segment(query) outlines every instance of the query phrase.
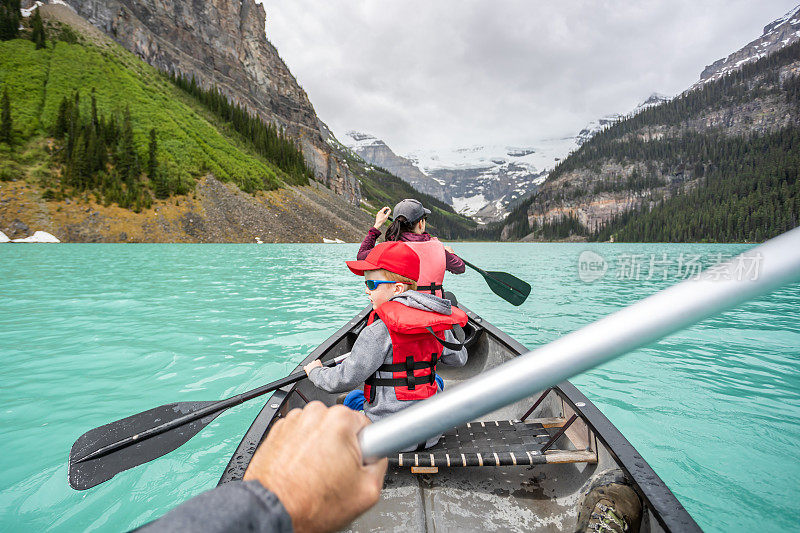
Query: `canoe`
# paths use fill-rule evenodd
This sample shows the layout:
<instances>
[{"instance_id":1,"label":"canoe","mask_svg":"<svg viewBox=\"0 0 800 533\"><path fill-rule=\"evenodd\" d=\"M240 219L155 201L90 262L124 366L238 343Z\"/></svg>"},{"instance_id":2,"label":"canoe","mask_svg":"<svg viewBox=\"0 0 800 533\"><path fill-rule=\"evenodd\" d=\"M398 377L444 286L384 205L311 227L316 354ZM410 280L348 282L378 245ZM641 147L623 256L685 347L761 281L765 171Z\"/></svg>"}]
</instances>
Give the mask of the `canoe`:
<instances>
[{"instance_id":1,"label":"canoe","mask_svg":"<svg viewBox=\"0 0 800 533\"><path fill-rule=\"evenodd\" d=\"M349 526L349 531L583 531L593 512L601 514L595 520L607 520L609 499L629 508L640 506L640 517L629 519L631 532L702 531L678 500L616 427L572 384L567 381L446 433L435 447L418 452L403 453L392 456L379 503ZM241 479L259 443L282 415L315 399L332 406L339 394L328 394L306 380L276 391L255 419L233 455L220 480L220 484ZM446 389L530 350L472 311L459 304L470 318L465 330L472 341L468 346L468 363L462 368L437 365L437 372L444 378ZM359 332L365 327L371 308L366 307L298 364L297 371L314 359L327 360L350 351Z\"/></svg>"}]
</instances>

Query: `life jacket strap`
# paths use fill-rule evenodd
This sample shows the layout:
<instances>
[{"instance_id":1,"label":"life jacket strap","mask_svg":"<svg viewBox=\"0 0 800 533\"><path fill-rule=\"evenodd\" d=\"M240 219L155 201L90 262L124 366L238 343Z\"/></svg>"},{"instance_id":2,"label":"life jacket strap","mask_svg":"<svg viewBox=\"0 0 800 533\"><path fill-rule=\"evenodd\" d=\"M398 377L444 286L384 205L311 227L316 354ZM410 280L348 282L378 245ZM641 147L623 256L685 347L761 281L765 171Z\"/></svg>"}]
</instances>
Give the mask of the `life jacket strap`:
<instances>
[{"instance_id":1,"label":"life jacket strap","mask_svg":"<svg viewBox=\"0 0 800 533\"><path fill-rule=\"evenodd\" d=\"M443 289L443 285L433 282L429 285L417 286L417 291L429 291L431 295L436 295L437 291L442 291L442 295L444 293Z\"/></svg>"},{"instance_id":2,"label":"life jacket strap","mask_svg":"<svg viewBox=\"0 0 800 533\"><path fill-rule=\"evenodd\" d=\"M421 370L433 367L438 360L438 354L433 354L433 362L421 361L413 361L413 358L409 358L412 362L407 361L402 363L384 364L379 367L378 371L389 372L402 372L410 370Z\"/></svg>"},{"instance_id":3,"label":"life jacket strap","mask_svg":"<svg viewBox=\"0 0 800 533\"><path fill-rule=\"evenodd\" d=\"M416 385L431 384L435 384L435 368L440 354L432 353L431 361L415 361L411 356L407 357L405 362L381 365L376 373L365 381L365 384L370 386L370 397L368 401L371 403L375 397L375 387L379 386L390 387L406 387L410 390L415 390ZM405 376L398 378L376 378L377 372L405 372ZM430 369L430 374L422 376L415 376L414 370Z\"/></svg>"},{"instance_id":4,"label":"life jacket strap","mask_svg":"<svg viewBox=\"0 0 800 533\"><path fill-rule=\"evenodd\" d=\"M380 386L389 387L406 387L410 390L415 390L416 385L431 384L435 384L435 371L432 371L429 375L421 376L414 376L413 374L409 374L405 377L399 378L378 378L372 377L365 382L372 387Z\"/></svg>"},{"instance_id":5,"label":"life jacket strap","mask_svg":"<svg viewBox=\"0 0 800 533\"><path fill-rule=\"evenodd\" d=\"M466 345L463 343L459 343L447 341L438 337L432 329L431 327L425 328L430 332L441 345L452 350L456 351L460 351Z\"/></svg>"}]
</instances>

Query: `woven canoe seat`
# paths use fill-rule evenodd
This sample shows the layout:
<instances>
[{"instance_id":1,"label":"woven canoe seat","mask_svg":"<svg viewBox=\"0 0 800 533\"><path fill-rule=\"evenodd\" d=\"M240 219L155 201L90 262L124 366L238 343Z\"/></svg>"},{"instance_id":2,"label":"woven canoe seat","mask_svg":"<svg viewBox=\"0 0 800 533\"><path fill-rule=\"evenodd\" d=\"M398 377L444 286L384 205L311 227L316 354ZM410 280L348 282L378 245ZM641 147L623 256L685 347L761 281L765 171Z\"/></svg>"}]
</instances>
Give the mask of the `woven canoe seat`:
<instances>
[{"instance_id":1,"label":"woven canoe seat","mask_svg":"<svg viewBox=\"0 0 800 533\"><path fill-rule=\"evenodd\" d=\"M434 447L415 452L406 452L387 458L390 465L401 467L472 467L529 465L553 463L596 462L596 455L593 451L548 449L544 454L540 451L553 435L547 431L548 427L559 428L558 419L541 419L537 421L522 422L517 420L473 422L446 432Z\"/></svg>"}]
</instances>

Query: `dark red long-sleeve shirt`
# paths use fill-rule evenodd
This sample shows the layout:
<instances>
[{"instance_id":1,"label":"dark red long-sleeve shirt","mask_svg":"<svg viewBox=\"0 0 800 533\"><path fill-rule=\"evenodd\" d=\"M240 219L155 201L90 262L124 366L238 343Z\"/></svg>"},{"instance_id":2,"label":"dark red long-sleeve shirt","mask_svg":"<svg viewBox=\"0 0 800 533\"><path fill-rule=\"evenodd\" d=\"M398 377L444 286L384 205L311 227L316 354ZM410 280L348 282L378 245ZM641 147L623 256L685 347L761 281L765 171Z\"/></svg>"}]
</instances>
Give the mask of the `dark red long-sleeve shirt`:
<instances>
[{"instance_id":1,"label":"dark red long-sleeve shirt","mask_svg":"<svg viewBox=\"0 0 800 533\"><path fill-rule=\"evenodd\" d=\"M374 247L378 238L381 234L381 231L372 227L365 238L361 245L357 255L357 260L363 260ZM446 264L446 270L454 274L461 274L465 272L465 264L458 256L445 250ZM432 236L427 233L418 234L410 232L403 232L398 240L409 242L423 242L431 240Z\"/></svg>"}]
</instances>

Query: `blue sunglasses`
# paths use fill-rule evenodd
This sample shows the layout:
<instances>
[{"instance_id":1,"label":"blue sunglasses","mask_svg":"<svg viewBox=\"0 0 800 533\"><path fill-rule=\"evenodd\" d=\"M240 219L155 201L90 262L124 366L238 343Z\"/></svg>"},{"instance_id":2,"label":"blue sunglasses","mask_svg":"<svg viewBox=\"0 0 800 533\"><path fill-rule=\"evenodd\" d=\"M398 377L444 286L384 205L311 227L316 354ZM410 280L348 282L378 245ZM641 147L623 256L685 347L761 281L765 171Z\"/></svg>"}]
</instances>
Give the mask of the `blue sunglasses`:
<instances>
[{"instance_id":1,"label":"blue sunglasses","mask_svg":"<svg viewBox=\"0 0 800 533\"><path fill-rule=\"evenodd\" d=\"M365 280L366 287L371 291L376 290L379 285L383 284L387 284L402 283L402 282L391 281L381 280Z\"/></svg>"}]
</instances>

